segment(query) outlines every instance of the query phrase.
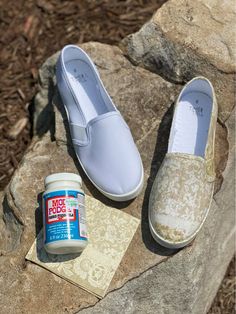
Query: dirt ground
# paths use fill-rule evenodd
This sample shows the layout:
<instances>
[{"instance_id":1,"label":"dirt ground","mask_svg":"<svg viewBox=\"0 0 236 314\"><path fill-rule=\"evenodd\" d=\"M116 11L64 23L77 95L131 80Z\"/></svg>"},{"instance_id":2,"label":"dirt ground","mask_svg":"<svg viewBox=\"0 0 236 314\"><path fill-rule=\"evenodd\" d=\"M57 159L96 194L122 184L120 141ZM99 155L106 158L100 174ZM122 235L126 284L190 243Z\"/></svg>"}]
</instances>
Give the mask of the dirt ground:
<instances>
[{"instance_id":1,"label":"dirt ground","mask_svg":"<svg viewBox=\"0 0 236 314\"><path fill-rule=\"evenodd\" d=\"M236 292L235 294L236 288L235 266L236 258L234 257L228 267L225 277L222 282L217 294L210 310L207 314L231 314L236 313L235 302Z\"/></svg>"},{"instance_id":2,"label":"dirt ground","mask_svg":"<svg viewBox=\"0 0 236 314\"><path fill-rule=\"evenodd\" d=\"M49 1L45 0L0 0L0 78L0 190L4 188L9 181L31 139L31 118L29 112L29 107L37 89L37 82L38 70L42 63L52 54L62 48L65 44L92 41L97 41L111 44L115 44L128 34L137 31L166 0L159 0L83 0L71 1L53 0ZM234 313L235 301L235 258L231 264L213 305L209 313Z\"/></svg>"}]
</instances>

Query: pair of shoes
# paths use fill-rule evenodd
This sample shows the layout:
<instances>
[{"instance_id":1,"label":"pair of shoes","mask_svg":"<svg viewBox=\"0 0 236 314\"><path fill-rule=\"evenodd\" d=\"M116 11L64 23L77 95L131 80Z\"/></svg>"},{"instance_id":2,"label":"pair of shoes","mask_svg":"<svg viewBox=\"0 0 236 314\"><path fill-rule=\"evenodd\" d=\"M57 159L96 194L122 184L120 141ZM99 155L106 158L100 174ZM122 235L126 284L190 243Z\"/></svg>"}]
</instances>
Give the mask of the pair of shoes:
<instances>
[{"instance_id":1,"label":"pair of shoes","mask_svg":"<svg viewBox=\"0 0 236 314\"><path fill-rule=\"evenodd\" d=\"M217 113L217 105L212 85L206 78L198 77L189 82L183 89L176 102L174 116L169 141L168 152L155 179L150 196L149 205L149 225L153 238L162 245L171 248L180 248L191 242L197 234L206 218L212 197L215 176L214 171L214 143ZM67 45L62 51L58 60L56 74L58 87L68 118L73 145L78 159L84 171L94 185L105 195L109 198L118 201L125 201L136 197L142 190L144 177L142 162L137 148L133 140L130 130L105 89L95 65L86 53L77 46Z\"/></svg>"}]
</instances>

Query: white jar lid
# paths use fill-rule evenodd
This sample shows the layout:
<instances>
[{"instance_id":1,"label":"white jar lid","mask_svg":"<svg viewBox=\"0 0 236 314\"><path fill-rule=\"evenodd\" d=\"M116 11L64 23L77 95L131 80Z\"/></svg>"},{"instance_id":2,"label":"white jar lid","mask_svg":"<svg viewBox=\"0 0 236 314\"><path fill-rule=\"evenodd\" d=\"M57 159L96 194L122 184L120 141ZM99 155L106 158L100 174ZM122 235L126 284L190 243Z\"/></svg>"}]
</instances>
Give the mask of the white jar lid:
<instances>
[{"instance_id":1,"label":"white jar lid","mask_svg":"<svg viewBox=\"0 0 236 314\"><path fill-rule=\"evenodd\" d=\"M55 174L48 175L45 179L45 186L53 182L60 181L73 181L79 183L81 186L82 184L82 180L80 176L76 174L72 173L53 173Z\"/></svg>"}]
</instances>

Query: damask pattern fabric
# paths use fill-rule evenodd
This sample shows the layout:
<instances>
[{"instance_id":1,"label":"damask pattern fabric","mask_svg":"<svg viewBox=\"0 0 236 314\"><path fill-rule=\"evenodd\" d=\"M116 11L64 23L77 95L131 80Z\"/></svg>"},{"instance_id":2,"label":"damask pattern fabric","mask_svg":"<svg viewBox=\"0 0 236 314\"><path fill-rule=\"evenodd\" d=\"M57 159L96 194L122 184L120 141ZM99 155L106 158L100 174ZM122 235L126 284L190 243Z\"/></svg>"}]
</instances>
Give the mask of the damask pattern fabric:
<instances>
[{"instance_id":1,"label":"damask pattern fabric","mask_svg":"<svg viewBox=\"0 0 236 314\"><path fill-rule=\"evenodd\" d=\"M164 239L178 242L186 239L192 235L198 229L207 213L210 203L214 185L213 183L208 181L208 177L206 171L206 161L200 157L186 154L176 153L170 153L172 154L167 154L155 180L152 188L155 193L151 193L150 198L150 207L152 210L150 213L150 219L155 229ZM166 219L168 219L168 225L170 226L173 219L173 227L169 229L167 226ZM178 229L174 227L178 225Z\"/></svg>"},{"instance_id":2,"label":"damask pattern fabric","mask_svg":"<svg viewBox=\"0 0 236 314\"><path fill-rule=\"evenodd\" d=\"M155 240L162 245L171 248L180 248L190 243L195 237L201 228L207 216L213 196L215 176L214 153L215 135L217 120L218 107L213 87L207 79L202 77L197 77L186 84L177 100L175 110L179 105L179 100L185 89L197 80L207 82L209 89L208 94L212 94L212 106L211 115L204 157L181 152L173 152L167 153L154 181L150 195L149 202L149 224L151 232ZM207 92L206 86L203 92Z\"/></svg>"},{"instance_id":3,"label":"damask pattern fabric","mask_svg":"<svg viewBox=\"0 0 236 314\"><path fill-rule=\"evenodd\" d=\"M121 211L107 206L91 197L86 196L87 222L88 224L89 244L80 255L71 254L65 255L52 255L47 253L43 247L43 230L40 232L25 258L49 270L55 274L86 290L100 298L104 297L109 287L111 281L138 227L140 220Z\"/></svg>"}]
</instances>

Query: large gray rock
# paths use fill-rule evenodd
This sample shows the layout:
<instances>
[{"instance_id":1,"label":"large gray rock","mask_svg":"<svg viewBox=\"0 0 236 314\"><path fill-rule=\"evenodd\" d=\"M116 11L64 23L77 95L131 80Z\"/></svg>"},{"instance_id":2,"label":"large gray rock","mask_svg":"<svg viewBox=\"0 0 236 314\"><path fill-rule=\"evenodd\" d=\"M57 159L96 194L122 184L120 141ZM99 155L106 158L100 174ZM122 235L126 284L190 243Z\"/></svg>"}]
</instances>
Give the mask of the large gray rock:
<instances>
[{"instance_id":1,"label":"large gray rock","mask_svg":"<svg viewBox=\"0 0 236 314\"><path fill-rule=\"evenodd\" d=\"M186 0L170 0L162 6L148 23L143 26L140 31L127 37L123 40L122 47L126 54L133 62L161 75L169 80L173 82L182 83L187 81L193 77L199 75L203 75L209 78L213 82L219 102L219 116L222 121L226 120L231 112L234 105L235 68L236 54L236 46L235 42L236 34L236 30L233 26L236 22L236 8L234 0L220 1L222 0L200 0L196 1Z\"/></svg>"},{"instance_id":2,"label":"large gray rock","mask_svg":"<svg viewBox=\"0 0 236 314\"><path fill-rule=\"evenodd\" d=\"M216 156L217 178L214 198L208 219L200 233L192 245L178 252L165 249L156 244L150 234L147 221L147 211L148 199L152 183L166 151L174 101L181 87L165 80L159 76L139 66L135 66L126 58L118 47L95 43L89 43L82 46L89 53L97 65L105 85L130 127L143 159L145 174L145 186L142 194L132 202L118 204L108 200L95 189L83 173L77 161L71 144L64 112L55 84L55 64L58 53L47 60L40 71L40 90L36 96L35 133L33 141L5 191L1 194L0 221L0 305L2 313L57 313L74 313L83 309L84 313L182 313L204 313L209 307L234 251L233 233L234 229L234 175L233 168L234 120L227 103L221 103L221 112L226 111L230 117L225 124L217 124ZM23 259L43 224L40 203L44 177L50 173L62 171L79 172L83 179L86 192L106 203L141 219L142 222L121 263L110 286L108 295L101 301L87 292L61 279L44 269ZM224 96L226 99L228 89L224 89ZM178 74L173 67L173 73ZM210 56L206 63L210 63Z\"/></svg>"},{"instance_id":3,"label":"large gray rock","mask_svg":"<svg viewBox=\"0 0 236 314\"><path fill-rule=\"evenodd\" d=\"M110 202L95 189L84 175L75 158L68 134L66 121L63 121L64 113L55 85L55 64L57 55L53 55L43 66L40 72L40 90L36 98L36 107L35 138L6 190L4 206L0 227L3 235L8 230L7 239L3 238L1 245L2 254L0 266L2 285L0 303L2 309L9 312L9 305L14 294L14 300L17 300L17 309L12 309L12 313L22 312L33 313L48 313L48 309L53 313L73 312L87 306L91 306L97 302L97 298L33 264L24 260L26 254L33 242L36 235L42 226L42 215L40 207L40 193L44 190L43 181L44 177L50 173L67 171L80 173L85 184L84 188L87 194L92 194L99 199L140 218L147 215L148 192L144 189L142 194L132 202L126 203L118 203ZM158 76L144 69L133 66L123 55L119 48L95 43L91 43L83 46L96 62L107 89L129 124L141 153L145 169L146 188L149 190L158 166L166 148L167 143L164 139L168 133L171 115L168 109L181 88L172 84ZM110 291L119 288L134 277L138 276L149 268L163 261L171 252L157 246L151 238L146 218L138 230L110 286ZM156 149L157 132L162 120L159 147ZM26 288L30 293L31 299L30 303L23 298ZM64 291L65 298L58 298L58 282L60 282L60 291ZM152 165L155 148L158 154L154 156L155 161ZM39 299L46 299L39 307Z\"/></svg>"}]
</instances>

